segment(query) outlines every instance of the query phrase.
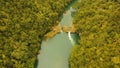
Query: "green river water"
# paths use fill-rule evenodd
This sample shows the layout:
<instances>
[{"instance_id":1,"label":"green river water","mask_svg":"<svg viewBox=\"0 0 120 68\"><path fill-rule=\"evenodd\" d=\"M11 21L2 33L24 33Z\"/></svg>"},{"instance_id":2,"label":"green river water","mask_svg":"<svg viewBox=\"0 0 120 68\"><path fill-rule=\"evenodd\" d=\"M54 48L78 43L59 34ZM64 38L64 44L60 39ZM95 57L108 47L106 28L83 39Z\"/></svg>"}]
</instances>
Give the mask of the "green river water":
<instances>
[{"instance_id":1,"label":"green river water","mask_svg":"<svg viewBox=\"0 0 120 68\"><path fill-rule=\"evenodd\" d=\"M37 67L35 68L69 68L68 60L70 53L71 49L75 44L75 42L76 38L74 37L78 36L74 34L70 34L62 32L58 34L52 38L47 41L42 41L41 49L40 53L37 58L38 58L38 59ZM63 26L67 26L69 27L72 23L72 19L73 19L71 15L71 8L69 8L66 13L63 14L63 18L61 20L60 25ZM69 35L71 36L68 36Z\"/></svg>"}]
</instances>

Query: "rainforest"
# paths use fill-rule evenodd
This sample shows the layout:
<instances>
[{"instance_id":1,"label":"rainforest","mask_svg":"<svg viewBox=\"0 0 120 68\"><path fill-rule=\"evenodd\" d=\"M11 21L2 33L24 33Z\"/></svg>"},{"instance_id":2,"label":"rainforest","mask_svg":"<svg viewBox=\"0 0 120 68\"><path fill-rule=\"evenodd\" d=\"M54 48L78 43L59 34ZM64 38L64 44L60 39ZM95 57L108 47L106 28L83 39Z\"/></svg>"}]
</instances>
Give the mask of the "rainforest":
<instances>
[{"instance_id":1,"label":"rainforest","mask_svg":"<svg viewBox=\"0 0 120 68\"><path fill-rule=\"evenodd\" d=\"M120 68L120 0L0 0L0 68Z\"/></svg>"}]
</instances>

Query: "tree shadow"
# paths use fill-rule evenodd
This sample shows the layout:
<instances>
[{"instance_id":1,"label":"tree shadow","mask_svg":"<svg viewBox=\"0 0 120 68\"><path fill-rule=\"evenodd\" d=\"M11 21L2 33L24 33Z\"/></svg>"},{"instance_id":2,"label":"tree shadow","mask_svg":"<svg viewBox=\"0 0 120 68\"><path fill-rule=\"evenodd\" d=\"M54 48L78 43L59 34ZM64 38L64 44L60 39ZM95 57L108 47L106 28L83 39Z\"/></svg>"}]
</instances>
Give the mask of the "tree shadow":
<instances>
[{"instance_id":1,"label":"tree shadow","mask_svg":"<svg viewBox=\"0 0 120 68\"><path fill-rule=\"evenodd\" d=\"M38 58L35 62L34 67L35 68L37 68L38 64Z\"/></svg>"}]
</instances>

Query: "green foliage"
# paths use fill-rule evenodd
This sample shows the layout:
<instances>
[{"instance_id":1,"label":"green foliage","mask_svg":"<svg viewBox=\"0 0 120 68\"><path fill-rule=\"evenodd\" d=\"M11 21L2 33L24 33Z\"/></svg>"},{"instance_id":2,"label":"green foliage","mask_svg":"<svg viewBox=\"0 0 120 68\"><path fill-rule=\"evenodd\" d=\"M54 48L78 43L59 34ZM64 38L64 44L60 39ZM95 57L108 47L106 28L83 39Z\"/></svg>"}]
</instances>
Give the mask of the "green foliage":
<instances>
[{"instance_id":1,"label":"green foliage","mask_svg":"<svg viewBox=\"0 0 120 68\"><path fill-rule=\"evenodd\" d=\"M35 0L0 0L0 66L1 66L0 68L34 68L34 65L39 48L40 50L40 45L43 35L47 33L56 22L58 20L58 16L62 14L65 8L71 1L71 0Z\"/></svg>"},{"instance_id":2,"label":"green foliage","mask_svg":"<svg viewBox=\"0 0 120 68\"><path fill-rule=\"evenodd\" d=\"M80 0L75 0L72 4L72 8L76 10L78 10L81 4L80 5ZM78 2L75 2L76 1Z\"/></svg>"},{"instance_id":3,"label":"green foliage","mask_svg":"<svg viewBox=\"0 0 120 68\"><path fill-rule=\"evenodd\" d=\"M73 49L69 60L70 64L70 68L119 68L120 66L120 1L118 0L82 0L80 4L79 8L74 17L74 24L77 31L80 35L80 41L79 39L80 46L77 46Z\"/></svg>"}]
</instances>

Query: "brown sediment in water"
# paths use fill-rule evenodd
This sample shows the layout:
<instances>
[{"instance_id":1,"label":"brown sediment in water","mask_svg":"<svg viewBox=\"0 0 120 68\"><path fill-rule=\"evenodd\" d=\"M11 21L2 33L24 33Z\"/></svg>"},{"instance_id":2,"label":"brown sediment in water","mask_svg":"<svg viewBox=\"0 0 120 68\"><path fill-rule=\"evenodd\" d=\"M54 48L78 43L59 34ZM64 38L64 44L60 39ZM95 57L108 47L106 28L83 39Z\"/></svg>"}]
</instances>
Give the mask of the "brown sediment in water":
<instances>
[{"instance_id":1,"label":"brown sediment in water","mask_svg":"<svg viewBox=\"0 0 120 68\"><path fill-rule=\"evenodd\" d=\"M46 41L47 40L51 38L57 34L60 33L61 29L61 28L58 23L56 26L52 27L52 30L46 34L44 36Z\"/></svg>"},{"instance_id":2,"label":"brown sediment in water","mask_svg":"<svg viewBox=\"0 0 120 68\"><path fill-rule=\"evenodd\" d=\"M73 23L70 27L70 31L71 33L75 33L75 31L76 31L74 26Z\"/></svg>"},{"instance_id":3,"label":"brown sediment in water","mask_svg":"<svg viewBox=\"0 0 120 68\"><path fill-rule=\"evenodd\" d=\"M68 32L69 30L70 29L66 26L62 26L63 33L64 32Z\"/></svg>"},{"instance_id":4,"label":"brown sediment in water","mask_svg":"<svg viewBox=\"0 0 120 68\"><path fill-rule=\"evenodd\" d=\"M65 26L61 26L59 24L55 25L53 28L52 26L52 30L45 35L44 34L45 40L47 40L53 37L57 34L61 32L62 29L64 33L65 31L66 33L70 31L71 33L75 33L75 30L74 25L72 25L69 27Z\"/></svg>"},{"instance_id":5,"label":"brown sediment in water","mask_svg":"<svg viewBox=\"0 0 120 68\"><path fill-rule=\"evenodd\" d=\"M75 33L75 28L73 24L69 27L65 26L62 26L63 33L64 32L69 32L70 30L71 33Z\"/></svg>"}]
</instances>

